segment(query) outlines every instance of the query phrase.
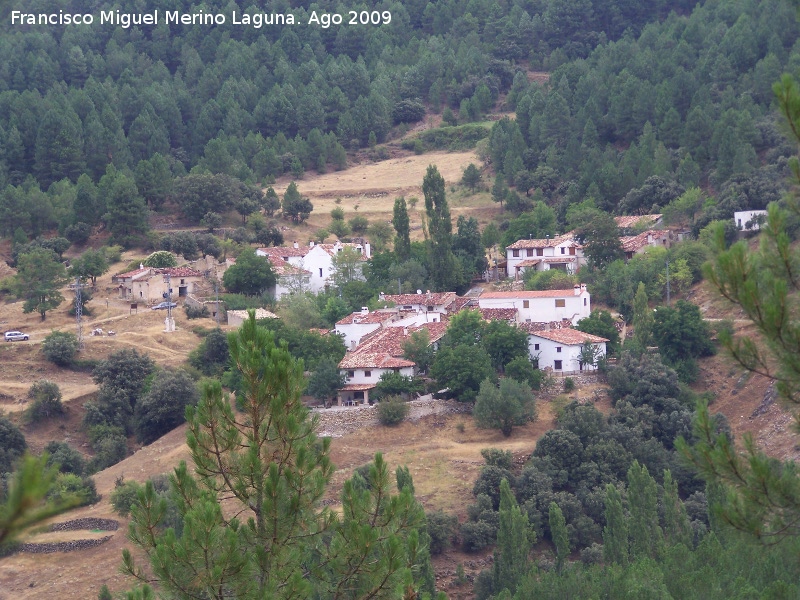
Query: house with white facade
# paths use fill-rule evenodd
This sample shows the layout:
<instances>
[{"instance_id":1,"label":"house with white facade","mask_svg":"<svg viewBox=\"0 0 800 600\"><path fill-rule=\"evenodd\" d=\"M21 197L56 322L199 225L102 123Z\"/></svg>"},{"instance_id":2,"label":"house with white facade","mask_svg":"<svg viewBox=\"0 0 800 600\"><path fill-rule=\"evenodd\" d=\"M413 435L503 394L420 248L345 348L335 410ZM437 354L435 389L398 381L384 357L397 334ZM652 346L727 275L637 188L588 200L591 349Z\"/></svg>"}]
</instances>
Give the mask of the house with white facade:
<instances>
[{"instance_id":1,"label":"house with white facade","mask_svg":"<svg viewBox=\"0 0 800 600\"><path fill-rule=\"evenodd\" d=\"M452 314L463 307L470 300L465 298L461 298L454 292L431 293L429 290L424 293L420 290L415 294L402 294L394 295L379 293L379 300L392 303L399 309L403 311L424 312L447 314Z\"/></svg>"},{"instance_id":2,"label":"house with white facade","mask_svg":"<svg viewBox=\"0 0 800 600\"><path fill-rule=\"evenodd\" d=\"M360 252L362 264L372 256L369 242L362 244L337 242L333 244L316 244L312 242L307 246L300 246L296 241L293 246L281 247L257 248L256 255L268 257L279 280L275 293L275 298L279 300L282 295L296 291L310 291L314 293L319 293L331 284L331 278L334 272L333 257L347 248L352 248ZM359 271L356 277L363 277Z\"/></svg>"},{"instance_id":3,"label":"house with white facade","mask_svg":"<svg viewBox=\"0 0 800 600\"><path fill-rule=\"evenodd\" d=\"M506 268L508 276L519 279L526 270L531 269L540 271L558 269L573 275L584 263L583 248L570 233L552 238L519 240L506 247Z\"/></svg>"},{"instance_id":4,"label":"house with white facade","mask_svg":"<svg viewBox=\"0 0 800 600\"><path fill-rule=\"evenodd\" d=\"M759 231L762 223L766 222L767 216L767 210L750 210L748 211L738 211L734 213L734 222L738 230L751 231Z\"/></svg>"},{"instance_id":5,"label":"house with white facade","mask_svg":"<svg viewBox=\"0 0 800 600\"><path fill-rule=\"evenodd\" d=\"M551 369L554 373L565 374L597 369L596 360L606 355L606 343L610 340L570 328L563 328L546 331L528 332L529 353L532 360L538 360L539 369ZM582 348L586 342L591 343L593 348L593 364L584 363L582 355Z\"/></svg>"},{"instance_id":6,"label":"house with white facade","mask_svg":"<svg viewBox=\"0 0 800 600\"><path fill-rule=\"evenodd\" d=\"M584 318L588 317L591 311L590 295L587 290L585 283L568 290L516 291L483 293L478 298L479 309L502 308L517 309L517 323L561 321L566 318L573 324Z\"/></svg>"},{"instance_id":7,"label":"house with white facade","mask_svg":"<svg viewBox=\"0 0 800 600\"><path fill-rule=\"evenodd\" d=\"M383 374L395 372L408 377L413 376L415 363L406 359L394 357L387 353L383 352L374 353L370 352L353 352L346 355L339 364L340 372L346 376L346 384L340 391L338 395L338 406L349 406L369 403L369 392L377 386Z\"/></svg>"},{"instance_id":8,"label":"house with white facade","mask_svg":"<svg viewBox=\"0 0 800 600\"><path fill-rule=\"evenodd\" d=\"M371 312L364 306L361 311L353 313L339 320L335 325L335 331L339 334L343 336L345 345L348 350L355 350L363 338L370 334L400 318L398 311L381 311Z\"/></svg>"}]
</instances>

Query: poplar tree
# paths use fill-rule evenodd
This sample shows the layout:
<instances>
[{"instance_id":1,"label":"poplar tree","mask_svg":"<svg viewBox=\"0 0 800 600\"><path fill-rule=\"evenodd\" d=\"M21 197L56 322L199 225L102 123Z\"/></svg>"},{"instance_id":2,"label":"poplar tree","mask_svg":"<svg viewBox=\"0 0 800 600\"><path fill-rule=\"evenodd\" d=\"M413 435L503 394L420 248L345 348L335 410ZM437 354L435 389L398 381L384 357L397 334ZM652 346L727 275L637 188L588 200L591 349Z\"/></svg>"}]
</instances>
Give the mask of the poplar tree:
<instances>
[{"instance_id":1,"label":"poplar tree","mask_svg":"<svg viewBox=\"0 0 800 600\"><path fill-rule=\"evenodd\" d=\"M665 540L669 545L682 544L688 548L692 548L691 528L687 513L684 505L679 498L677 482L673 478L669 470L664 470L664 480L663 487L664 491L662 501L664 516L664 530Z\"/></svg>"},{"instance_id":2,"label":"poplar tree","mask_svg":"<svg viewBox=\"0 0 800 600\"><path fill-rule=\"evenodd\" d=\"M626 564L628 560L628 523L625 516L620 493L616 486L609 483L606 488L605 503L605 511L606 525L603 531L603 542L604 560L608 563Z\"/></svg>"},{"instance_id":3,"label":"poplar tree","mask_svg":"<svg viewBox=\"0 0 800 600\"><path fill-rule=\"evenodd\" d=\"M452 249L452 223L445 192L445 182L435 165L429 165L423 181L423 189L427 219L428 245L431 269L431 278L437 291L448 291L452 289L456 280L455 265L455 259Z\"/></svg>"},{"instance_id":4,"label":"poplar tree","mask_svg":"<svg viewBox=\"0 0 800 600\"><path fill-rule=\"evenodd\" d=\"M639 558L647 556L655 558L659 555L663 540L663 533L659 525L657 484L650 475L646 467L634 461L627 473L629 510L629 537L631 558Z\"/></svg>"},{"instance_id":5,"label":"poplar tree","mask_svg":"<svg viewBox=\"0 0 800 600\"><path fill-rule=\"evenodd\" d=\"M652 331L654 324L654 319L652 311L649 307L645 284L641 281L638 285L634 300L634 311L633 322L634 330L633 341L640 351L645 351L652 338Z\"/></svg>"},{"instance_id":6,"label":"poplar tree","mask_svg":"<svg viewBox=\"0 0 800 600\"><path fill-rule=\"evenodd\" d=\"M549 506L549 525L551 533L551 537L555 547L556 557L556 569L559 574L562 570L565 558L569 555L570 549L569 537L563 514L559 506L555 502L551 502Z\"/></svg>"},{"instance_id":7,"label":"poplar tree","mask_svg":"<svg viewBox=\"0 0 800 600\"><path fill-rule=\"evenodd\" d=\"M330 438L316 438L317 418L309 415L300 398L304 384L302 361L295 360L285 346L277 347L272 333L257 325L253 312L238 331L229 334L231 364L239 371L241 411L234 411L218 381L205 382L199 406L187 408L187 441L192 457L192 468L183 461L171 476L171 498L183 523L182 534L165 525L167 505L148 481L132 511L129 539L148 559L149 569L140 568L129 549L123 552L123 570L146 585L127 594L131 600L153 597L152 584L169 598L257 599L268 598L353 598L416 597L426 549L417 529L424 524L424 514L407 480L399 494L393 494L388 467L379 453L370 467L367 486L361 476L344 483L339 514L321 503L334 469L329 457Z\"/></svg>"},{"instance_id":8,"label":"poplar tree","mask_svg":"<svg viewBox=\"0 0 800 600\"><path fill-rule=\"evenodd\" d=\"M397 262L403 262L409 259L411 254L410 235L410 221L408 212L406 202L404 197L397 197L394 203L392 224L396 232L394 247L394 252L397 258Z\"/></svg>"},{"instance_id":9,"label":"poplar tree","mask_svg":"<svg viewBox=\"0 0 800 600\"><path fill-rule=\"evenodd\" d=\"M516 591L517 586L520 581L529 571L529 555L531 543L536 540L530 539L532 535L529 531L527 514L520 509L510 487L507 479L502 479L500 486L499 524L497 536L497 545L494 553L493 572L494 590L499 592L505 588L512 594Z\"/></svg>"}]
</instances>

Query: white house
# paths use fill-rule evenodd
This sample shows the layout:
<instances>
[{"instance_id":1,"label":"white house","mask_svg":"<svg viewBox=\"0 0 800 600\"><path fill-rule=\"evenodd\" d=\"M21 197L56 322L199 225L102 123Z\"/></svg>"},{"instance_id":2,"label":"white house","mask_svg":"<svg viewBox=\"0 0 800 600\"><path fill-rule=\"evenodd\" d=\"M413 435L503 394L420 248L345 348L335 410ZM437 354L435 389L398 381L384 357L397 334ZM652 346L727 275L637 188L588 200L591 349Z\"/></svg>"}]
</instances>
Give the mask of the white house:
<instances>
[{"instance_id":1,"label":"white house","mask_svg":"<svg viewBox=\"0 0 800 600\"><path fill-rule=\"evenodd\" d=\"M481 309L500 308L517 309L517 323L559 321L566 319L575 324L581 319L588 317L591 311L590 295L587 290L585 283L568 290L519 291L482 293L478 298L478 304Z\"/></svg>"},{"instance_id":2,"label":"white house","mask_svg":"<svg viewBox=\"0 0 800 600\"><path fill-rule=\"evenodd\" d=\"M376 331L382 327L390 324L400 316L397 311L384 312L380 311L375 312L371 312L365 307L359 312L355 312L339 320L335 325L335 331L344 337L344 345L350 350L354 350L364 337Z\"/></svg>"},{"instance_id":3,"label":"white house","mask_svg":"<svg viewBox=\"0 0 800 600\"><path fill-rule=\"evenodd\" d=\"M539 369L549 368L558 373L564 374L596 369L596 364L586 364L582 362L581 352L584 344L589 341L594 348L593 356L595 360L606 354L606 343L610 340L569 328L535 332L528 335L529 352L532 360L538 360Z\"/></svg>"},{"instance_id":4,"label":"white house","mask_svg":"<svg viewBox=\"0 0 800 600\"><path fill-rule=\"evenodd\" d=\"M405 359L394 357L387 353L353 352L346 355L339 364L340 372L346 376L346 384L340 391L338 395L338 406L369 403L369 391L376 387L384 373L395 372L408 377L413 376L415 363Z\"/></svg>"},{"instance_id":5,"label":"white house","mask_svg":"<svg viewBox=\"0 0 800 600\"><path fill-rule=\"evenodd\" d=\"M288 273L284 276L282 285L276 291L275 296L278 300L283 294L295 291L310 291L317 294L331 284L330 279L334 272L333 257L348 247L355 249L360 253L362 263L371 257L370 244L341 243L337 241L333 244L317 244L310 242L309 246L299 246L296 241L291 247L280 247L260 248L255 251L257 255L266 256L272 264L274 270L288 269L284 263L301 270ZM358 277L362 277L359 270Z\"/></svg>"},{"instance_id":6,"label":"white house","mask_svg":"<svg viewBox=\"0 0 800 600\"><path fill-rule=\"evenodd\" d=\"M469 299L459 298L455 292L449 292L435 293L418 291L418 294L409 294L389 295L382 293L379 294L379 300L393 303L399 309L405 311L441 313L445 313L449 314L458 311L463 305L462 299L467 301Z\"/></svg>"},{"instance_id":7,"label":"white house","mask_svg":"<svg viewBox=\"0 0 800 600\"><path fill-rule=\"evenodd\" d=\"M760 229L761 224L766 221L767 215L767 210L750 210L748 211L738 211L734 213L734 219L737 229L742 230L756 231Z\"/></svg>"},{"instance_id":8,"label":"white house","mask_svg":"<svg viewBox=\"0 0 800 600\"><path fill-rule=\"evenodd\" d=\"M583 263L583 248L570 233L548 239L522 239L506 247L507 271L508 276L517 279L528 269L543 271L553 269L559 269L571 274L575 273Z\"/></svg>"}]
</instances>

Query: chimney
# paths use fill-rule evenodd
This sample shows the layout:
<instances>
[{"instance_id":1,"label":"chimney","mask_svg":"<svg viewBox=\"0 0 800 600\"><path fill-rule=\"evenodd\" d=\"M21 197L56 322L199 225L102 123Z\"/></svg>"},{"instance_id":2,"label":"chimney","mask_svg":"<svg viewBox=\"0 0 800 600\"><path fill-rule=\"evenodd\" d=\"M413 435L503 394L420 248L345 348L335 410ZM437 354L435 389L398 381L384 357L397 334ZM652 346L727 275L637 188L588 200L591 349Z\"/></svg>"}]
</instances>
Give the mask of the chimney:
<instances>
[{"instance_id":1,"label":"chimney","mask_svg":"<svg viewBox=\"0 0 800 600\"><path fill-rule=\"evenodd\" d=\"M299 247L299 245L297 241L294 241L293 246L296 249L300 248Z\"/></svg>"},{"instance_id":2,"label":"chimney","mask_svg":"<svg viewBox=\"0 0 800 600\"><path fill-rule=\"evenodd\" d=\"M309 243L309 247L313 248L315 244L315 243L312 239Z\"/></svg>"},{"instance_id":3,"label":"chimney","mask_svg":"<svg viewBox=\"0 0 800 600\"><path fill-rule=\"evenodd\" d=\"M361 314L363 315L367 315L369 312L369 308L367 307L361 307Z\"/></svg>"},{"instance_id":4,"label":"chimney","mask_svg":"<svg viewBox=\"0 0 800 600\"><path fill-rule=\"evenodd\" d=\"M581 293L583 293L587 292L587 286L585 283L581 283L580 286Z\"/></svg>"},{"instance_id":5,"label":"chimney","mask_svg":"<svg viewBox=\"0 0 800 600\"><path fill-rule=\"evenodd\" d=\"M139 269L143 269L144 267L142 262L140 262Z\"/></svg>"},{"instance_id":6,"label":"chimney","mask_svg":"<svg viewBox=\"0 0 800 600\"><path fill-rule=\"evenodd\" d=\"M357 345L356 340L351 340L351 350L355 350Z\"/></svg>"},{"instance_id":7,"label":"chimney","mask_svg":"<svg viewBox=\"0 0 800 600\"><path fill-rule=\"evenodd\" d=\"M371 258L371 247L369 242L364 243L364 253L367 259Z\"/></svg>"},{"instance_id":8,"label":"chimney","mask_svg":"<svg viewBox=\"0 0 800 600\"><path fill-rule=\"evenodd\" d=\"M380 301L384 301L385 299L385 293L381 291L379 294L379 299Z\"/></svg>"},{"instance_id":9,"label":"chimney","mask_svg":"<svg viewBox=\"0 0 800 600\"><path fill-rule=\"evenodd\" d=\"M408 329L407 327L403 327L403 334L404 336L408 336Z\"/></svg>"},{"instance_id":10,"label":"chimney","mask_svg":"<svg viewBox=\"0 0 800 600\"><path fill-rule=\"evenodd\" d=\"M574 294L575 296L579 296L581 292L581 288L578 284L574 285Z\"/></svg>"}]
</instances>

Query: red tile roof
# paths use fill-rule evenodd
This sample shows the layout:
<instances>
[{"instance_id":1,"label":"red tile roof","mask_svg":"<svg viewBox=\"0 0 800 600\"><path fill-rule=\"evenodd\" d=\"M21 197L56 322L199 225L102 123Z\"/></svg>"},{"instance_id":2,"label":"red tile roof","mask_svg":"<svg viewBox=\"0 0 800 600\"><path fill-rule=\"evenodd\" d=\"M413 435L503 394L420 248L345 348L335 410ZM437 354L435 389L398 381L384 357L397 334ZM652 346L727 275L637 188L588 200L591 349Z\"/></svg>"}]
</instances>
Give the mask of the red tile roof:
<instances>
[{"instance_id":1,"label":"red tile roof","mask_svg":"<svg viewBox=\"0 0 800 600\"><path fill-rule=\"evenodd\" d=\"M309 271L291 264L279 256L270 255L266 256L269 261L275 274L279 276L283 276L303 274L312 275Z\"/></svg>"},{"instance_id":2,"label":"red tile roof","mask_svg":"<svg viewBox=\"0 0 800 600\"><path fill-rule=\"evenodd\" d=\"M304 257L312 248L308 246L298 246L297 248L291 247L278 247L258 248L258 251L262 252L268 256L272 257L275 256L284 260L289 257Z\"/></svg>"},{"instance_id":3,"label":"red tile roof","mask_svg":"<svg viewBox=\"0 0 800 600\"><path fill-rule=\"evenodd\" d=\"M397 295L385 295L381 298L388 302L392 302L398 305L443 305L447 307L458 299L456 292L444 292L441 293L405 294Z\"/></svg>"},{"instance_id":4,"label":"red tile roof","mask_svg":"<svg viewBox=\"0 0 800 600\"><path fill-rule=\"evenodd\" d=\"M346 355L339 364L340 369L398 368L411 367L415 366L415 362L393 356L387 353L354 352Z\"/></svg>"},{"instance_id":5,"label":"red tile roof","mask_svg":"<svg viewBox=\"0 0 800 600\"><path fill-rule=\"evenodd\" d=\"M649 225L656 222L662 218L662 214L649 214L647 215L619 216L615 217L615 221L618 227L623 228L628 228L633 227L640 223Z\"/></svg>"},{"instance_id":6,"label":"red tile roof","mask_svg":"<svg viewBox=\"0 0 800 600\"><path fill-rule=\"evenodd\" d=\"M204 273L188 267L172 267L170 268L160 268L154 269L155 273L165 275L169 275L172 277L202 277Z\"/></svg>"},{"instance_id":7,"label":"red tile roof","mask_svg":"<svg viewBox=\"0 0 800 600\"><path fill-rule=\"evenodd\" d=\"M487 321L501 320L504 321L514 321L517 317L517 309L513 308L479 308L480 312L483 319Z\"/></svg>"},{"instance_id":8,"label":"red tile roof","mask_svg":"<svg viewBox=\"0 0 800 600\"><path fill-rule=\"evenodd\" d=\"M364 391L374 389L378 384L347 384L339 389L342 391Z\"/></svg>"},{"instance_id":9,"label":"red tile roof","mask_svg":"<svg viewBox=\"0 0 800 600\"><path fill-rule=\"evenodd\" d=\"M336 325L365 324L380 324L385 322L394 320L396 313L371 312L366 314L359 312L355 312L337 321Z\"/></svg>"},{"instance_id":10,"label":"red tile roof","mask_svg":"<svg viewBox=\"0 0 800 600\"><path fill-rule=\"evenodd\" d=\"M530 334L550 330L563 329L572 328L572 322L568 319L562 319L561 321L541 322L526 322L518 323L517 326L524 331Z\"/></svg>"},{"instance_id":11,"label":"red tile roof","mask_svg":"<svg viewBox=\"0 0 800 600\"><path fill-rule=\"evenodd\" d=\"M516 299L545 298L559 298L575 296L574 288L565 290L551 290L529 291L492 292L480 294L479 299Z\"/></svg>"},{"instance_id":12,"label":"red tile roof","mask_svg":"<svg viewBox=\"0 0 800 600\"><path fill-rule=\"evenodd\" d=\"M605 338L580 331L576 329L570 329L561 329L531 333L529 335L569 345L581 345L586 342L599 343L608 342L609 340Z\"/></svg>"}]
</instances>

